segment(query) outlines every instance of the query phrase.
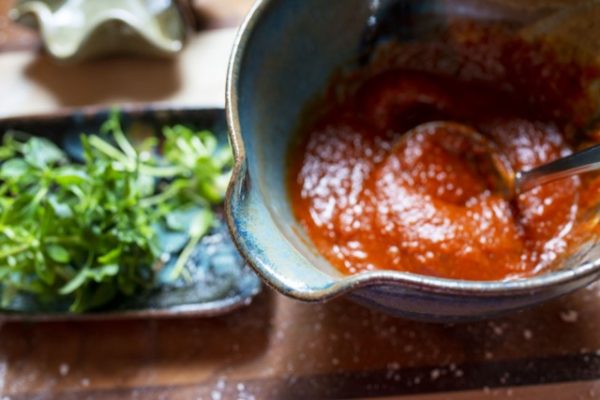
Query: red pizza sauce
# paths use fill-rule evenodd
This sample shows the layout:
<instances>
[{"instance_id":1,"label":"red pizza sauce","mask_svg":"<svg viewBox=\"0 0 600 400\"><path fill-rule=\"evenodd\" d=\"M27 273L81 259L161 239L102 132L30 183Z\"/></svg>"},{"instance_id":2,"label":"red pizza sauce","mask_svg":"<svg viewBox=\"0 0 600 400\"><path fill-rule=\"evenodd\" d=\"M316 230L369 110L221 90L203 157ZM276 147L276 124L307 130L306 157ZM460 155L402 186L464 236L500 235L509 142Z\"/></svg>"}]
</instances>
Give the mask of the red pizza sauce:
<instances>
[{"instance_id":1,"label":"red pizza sauce","mask_svg":"<svg viewBox=\"0 0 600 400\"><path fill-rule=\"evenodd\" d=\"M525 170L570 154L574 145L567 133L567 125L536 109L529 101L530 96L522 96L517 92L504 90L504 85L479 84L437 74L399 68L375 74L362 82L343 100L328 103L304 130L300 151L296 146L290 171L289 189L295 215L320 253L338 269L349 274L375 270L396 270L446 278L472 280L498 280L525 277L546 270L567 254L575 237L577 217L598 202L598 186L574 176L536 188L509 201L490 186L485 172L465 153L448 148L456 134L443 126L422 129L401 141L406 132L423 123L434 121L454 121L470 126L494 142L516 170Z\"/></svg>"}]
</instances>

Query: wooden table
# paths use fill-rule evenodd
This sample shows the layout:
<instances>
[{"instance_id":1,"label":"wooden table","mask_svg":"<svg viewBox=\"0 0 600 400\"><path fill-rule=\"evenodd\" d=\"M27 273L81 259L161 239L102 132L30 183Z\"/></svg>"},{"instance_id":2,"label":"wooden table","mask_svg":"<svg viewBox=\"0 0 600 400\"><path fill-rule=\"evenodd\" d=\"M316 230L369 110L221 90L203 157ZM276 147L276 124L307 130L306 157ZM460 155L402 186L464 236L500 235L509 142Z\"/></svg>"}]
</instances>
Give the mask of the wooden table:
<instances>
[{"instance_id":1,"label":"wooden table","mask_svg":"<svg viewBox=\"0 0 600 400\"><path fill-rule=\"evenodd\" d=\"M323 304L305 304L292 301L267 289L248 307L230 315L209 319L194 319L45 323L0 323L0 399L253 399L392 398L411 395L418 399L470 399L493 398L532 399L570 399L600 397L600 285L596 285L529 311L490 321L456 325L436 325L397 319L373 312L342 299ZM196 35L178 60L162 61L119 58L72 66L58 66L35 50L36 36L28 32L13 35L23 42L5 43L0 58L0 116L54 111L58 108L125 102L143 103L152 102L176 105L222 105L226 61L235 31L215 30ZM248 2L209 0L198 3L213 20L207 26L225 26L237 23Z\"/></svg>"},{"instance_id":2,"label":"wooden table","mask_svg":"<svg viewBox=\"0 0 600 400\"><path fill-rule=\"evenodd\" d=\"M0 393L11 399L47 398L76 399L121 399L132 398L171 399L264 399L379 398L412 394L427 399L467 399L510 397L516 399L548 398L558 399L594 398L600 395L600 336L597 331L600 314L600 287L596 286L521 314L485 322L455 325L428 324L392 318L363 308L343 299L324 304L301 304L267 290L245 309L220 318L97 322L37 323L6 323L0 329Z\"/></svg>"}]
</instances>

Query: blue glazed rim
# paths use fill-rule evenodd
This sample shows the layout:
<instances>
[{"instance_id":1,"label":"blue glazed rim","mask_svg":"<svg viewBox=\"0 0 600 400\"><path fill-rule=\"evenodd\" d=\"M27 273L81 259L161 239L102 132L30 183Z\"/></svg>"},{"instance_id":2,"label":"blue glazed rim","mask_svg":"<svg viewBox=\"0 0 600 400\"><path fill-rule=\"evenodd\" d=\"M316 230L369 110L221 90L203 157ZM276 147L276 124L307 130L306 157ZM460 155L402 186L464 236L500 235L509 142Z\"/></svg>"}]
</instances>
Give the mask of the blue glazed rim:
<instances>
[{"instance_id":1,"label":"blue glazed rim","mask_svg":"<svg viewBox=\"0 0 600 400\"><path fill-rule=\"evenodd\" d=\"M230 140L234 153L235 163L225 202L226 221L232 234L233 240L241 254L260 277L271 287L283 294L302 301L323 301L347 294L361 288L387 286L416 290L421 292L464 297L507 297L549 291L583 279L595 273L599 275L593 279L600 279L600 259L584 263L572 268L559 269L540 275L524 279L500 281L470 281L439 278L398 271L375 271L339 277L328 275L329 281L318 287L293 288L284 282L281 275L269 267L270 260L261 258L253 251L252 238L245 232L240 232L236 220L244 217L238 214L238 207L245 199L244 179L247 172L246 163L246 156L238 110L238 91L242 65L249 42L262 18L279 0L257 0L241 27L235 40L232 54L229 62L226 89L226 113Z\"/></svg>"}]
</instances>

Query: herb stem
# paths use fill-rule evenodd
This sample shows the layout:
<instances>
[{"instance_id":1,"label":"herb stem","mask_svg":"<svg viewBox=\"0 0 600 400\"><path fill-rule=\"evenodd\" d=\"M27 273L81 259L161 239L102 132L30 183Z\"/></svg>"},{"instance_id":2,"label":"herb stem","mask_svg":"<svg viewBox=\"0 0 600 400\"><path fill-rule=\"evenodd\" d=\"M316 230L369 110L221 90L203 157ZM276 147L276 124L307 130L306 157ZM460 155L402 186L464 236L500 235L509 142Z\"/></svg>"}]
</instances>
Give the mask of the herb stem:
<instances>
[{"instance_id":1,"label":"herb stem","mask_svg":"<svg viewBox=\"0 0 600 400\"><path fill-rule=\"evenodd\" d=\"M172 178L185 173L187 171L180 167L171 166L167 167L156 167L143 164L140 164L139 169L141 173L155 177L162 178Z\"/></svg>"},{"instance_id":2,"label":"herb stem","mask_svg":"<svg viewBox=\"0 0 600 400\"><path fill-rule=\"evenodd\" d=\"M0 259L4 259L15 255L23 252L30 249L34 245L30 244L22 244L24 245L17 246L0 253Z\"/></svg>"},{"instance_id":3,"label":"herb stem","mask_svg":"<svg viewBox=\"0 0 600 400\"><path fill-rule=\"evenodd\" d=\"M142 199L139 204L142 207L151 207L159 204L164 202L169 199L179 195L181 188L171 185L168 189L163 191L156 195Z\"/></svg>"},{"instance_id":4,"label":"herb stem","mask_svg":"<svg viewBox=\"0 0 600 400\"><path fill-rule=\"evenodd\" d=\"M40 189L36 195L32 200L31 205L34 206L38 204L48 193L49 192L49 188L46 186L44 186L44 187Z\"/></svg>"},{"instance_id":5,"label":"herb stem","mask_svg":"<svg viewBox=\"0 0 600 400\"><path fill-rule=\"evenodd\" d=\"M125 165L129 169L134 169L134 163L135 161L129 158L116 148L98 137L92 135L89 139L89 143L98 150L115 160ZM161 167L157 167L139 163L139 171L144 174L161 178L171 178L186 172L183 168L175 166Z\"/></svg>"},{"instance_id":6,"label":"herb stem","mask_svg":"<svg viewBox=\"0 0 600 400\"><path fill-rule=\"evenodd\" d=\"M176 263L171 274L171 278L173 281L179 278L179 277L185 269L185 267L194 249L199 242L203 235L196 235L190 238L190 239L182 251L176 262Z\"/></svg>"},{"instance_id":7,"label":"herb stem","mask_svg":"<svg viewBox=\"0 0 600 400\"><path fill-rule=\"evenodd\" d=\"M82 240L78 237L73 236L57 237L54 236L44 237L44 242L51 244L66 244L77 245L83 247L87 247L88 245Z\"/></svg>"},{"instance_id":8,"label":"herb stem","mask_svg":"<svg viewBox=\"0 0 600 400\"><path fill-rule=\"evenodd\" d=\"M132 167L132 163L130 159L126 157L123 153L113 146L95 135L91 135L89 138L89 143L98 150L107 156L123 164L128 167Z\"/></svg>"},{"instance_id":9,"label":"herb stem","mask_svg":"<svg viewBox=\"0 0 600 400\"><path fill-rule=\"evenodd\" d=\"M127 139L123 133L119 123L118 128L114 130L113 135L117 143L123 152L131 159L138 159L138 154L131 144Z\"/></svg>"}]
</instances>

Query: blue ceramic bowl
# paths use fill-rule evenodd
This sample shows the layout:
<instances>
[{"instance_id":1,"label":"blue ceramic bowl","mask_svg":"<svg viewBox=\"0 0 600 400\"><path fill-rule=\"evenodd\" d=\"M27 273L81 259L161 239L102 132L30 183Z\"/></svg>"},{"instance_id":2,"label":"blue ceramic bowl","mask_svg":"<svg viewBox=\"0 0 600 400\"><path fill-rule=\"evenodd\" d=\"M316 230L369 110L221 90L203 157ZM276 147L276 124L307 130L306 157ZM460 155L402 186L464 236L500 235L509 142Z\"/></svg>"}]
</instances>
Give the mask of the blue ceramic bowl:
<instances>
[{"instance_id":1,"label":"blue ceramic bowl","mask_svg":"<svg viewBox=\"0 0 600 400\"><path fill-rule=\"evenodd\" d=\"M457 14L477 19L505 20L512 25L533 23L541 13L532 6L517 10L519 2L510 1L505 10L501 1L450 0L392 1L349 0L339 1L307 0L259 0L243 26L236 43L230 66L227 94L228 120L236 164L226 206L229 227L240 250L261 277L276 290L293 298L306 301L322 301L345 295L359 302L395 315L417 319L447 321L483 318L533 305L583 287L600 277L600 246L594 241L588 242L558 270L525 280L486 282L450 280L393 271L378 271L349 276L342 275L317 252L293 216L286 188L287 157L304 106L325 88L334 71L345 65L355 63L364 53L377 31L368 27L373 15L391 5L401 20L388 26L387 32L403 40L413 40L422 36L431 37L450 15Z\"/></svg>"}]
</instances>

